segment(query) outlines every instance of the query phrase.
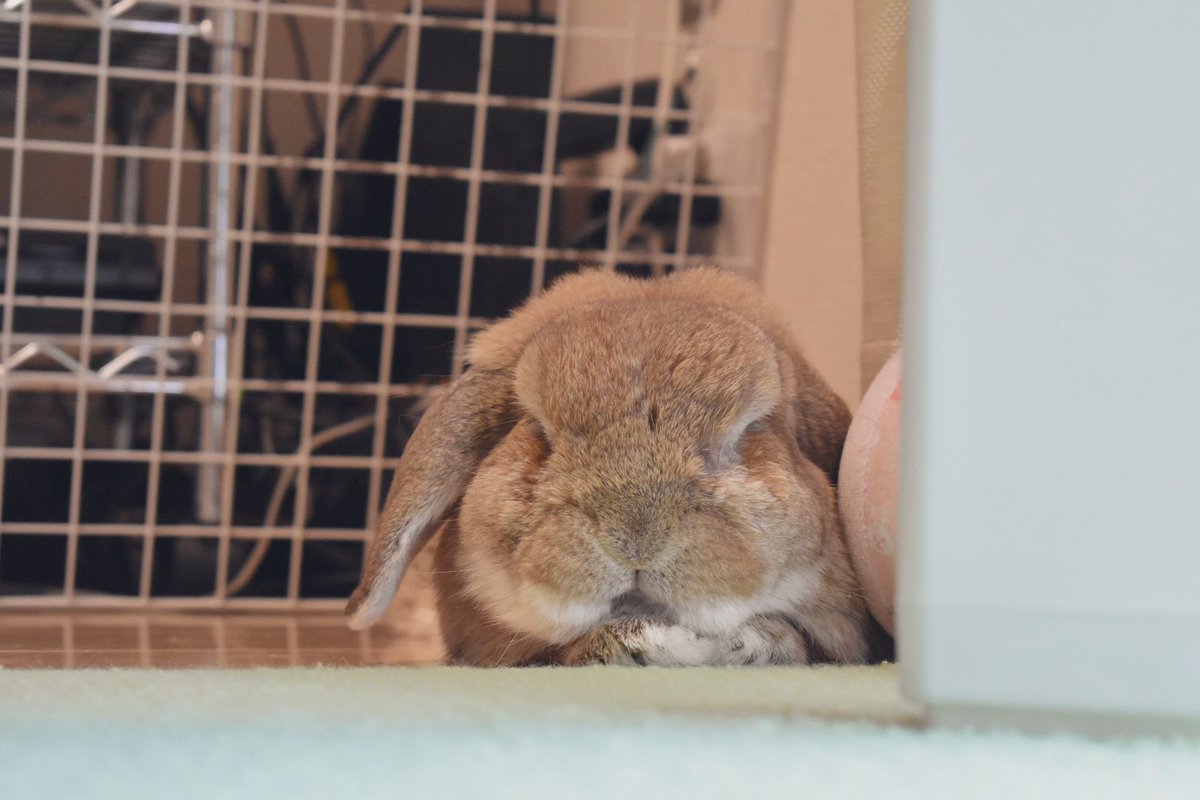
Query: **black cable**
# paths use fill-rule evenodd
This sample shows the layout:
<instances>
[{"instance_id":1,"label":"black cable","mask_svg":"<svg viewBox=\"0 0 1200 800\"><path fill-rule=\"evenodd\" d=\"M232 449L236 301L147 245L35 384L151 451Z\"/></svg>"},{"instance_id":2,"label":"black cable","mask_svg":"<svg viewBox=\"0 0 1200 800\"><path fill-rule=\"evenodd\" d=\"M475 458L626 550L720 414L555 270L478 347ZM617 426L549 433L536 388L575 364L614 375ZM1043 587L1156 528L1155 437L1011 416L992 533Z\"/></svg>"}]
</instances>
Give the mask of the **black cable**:
<instances>
[{"instance_id":1,"label":"black cable","mask_svg":"<svg viewBox=\"0 0 1200 800\"><path fill-rule=\"evenodd\" d=\"M362 43L362 52L370 52L374 50L376 46L373 33L374 29L372 22L369 18L364 18L361 25ZM366 10L365 0L352 0L352 5L361 12Z\"/></svg>"},{"instance_id":2,"label":"black cable","mask_svg":"<svg viewBox=\"0 0 1200 800\"><path fill-rule=\"evenodd\" d=\"M389 32L373 55L367 60L361 73L352 85L357 86L363 86L369 83L404 31L406 26L397 25L391 28ZM358 105L360 98L356 95L350 95L343 103L338 113L335 130L340 130L345 121ZM311 158L321 153L325 145L325 134L323 131L305 151L305 157Z\"/></svg>"},{"instance_id":3,"label":"black cable","mask_svg":"<svg viewBox=\"0 0 1200 800\"><path fill-rule=\"evenodd\" d=\"M297 62L297 66L301 79L307 83L312 81L312 75L306 48L303 39L296 17L291 15L285 15L284 19L289 33L293 53ZM303 91L302 95L309 121L315 136L322 130L322 124L314 96L311 92Z\"/></svg>"},{"instance_id":4,"label":"black cable","mask_svg":"<svg viewBox=\"0 0 1200 800\"><path fill-rule=\"evenodd\" d=\"M531 46L528 50L531 64L531 73L533 80L540 90L543 76L545 76L547 92L548 97L552 89L549 85L551 80L549 73L549 67L545 62L541 48ZM540 0L531 0L530 18L532 22L536 24L542 21L541 5ZM562 44L556 39L552 47L556 48Z\"/></svg>"}]
</instances>

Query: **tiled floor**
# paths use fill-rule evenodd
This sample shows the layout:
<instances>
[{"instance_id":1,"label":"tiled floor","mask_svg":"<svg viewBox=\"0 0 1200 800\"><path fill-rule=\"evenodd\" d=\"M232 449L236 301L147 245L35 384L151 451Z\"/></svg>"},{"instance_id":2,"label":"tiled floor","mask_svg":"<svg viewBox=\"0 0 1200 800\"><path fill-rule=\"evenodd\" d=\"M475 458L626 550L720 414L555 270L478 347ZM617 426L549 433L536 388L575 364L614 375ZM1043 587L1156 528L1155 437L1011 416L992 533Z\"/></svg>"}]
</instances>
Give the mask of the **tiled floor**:
<instances>
[{"instance_id":1,"label":"tiled floor","mask_svg":"<svg viewBox=\"0 0 1200 800\"><path fill-rule=\"evenodd\" d=\"M337 665L365 665L389 663L436 663L442 656L435 630L408 631L389 625L363 632L348 630L341 614L279 615L60 612L0 613L0 668L84 668L145 667L160 668Z\"/></svg>"},{"instance_id":2,"label":"tiled floor","mask_svg":"<svg viewBox=\"0 0 1200 800\"><path fill-rule=\"evenodd\" d=\"M369 631L357 632L348 629L341 613L209 613L65 611L0 611L0 668L41 668L54 669L132 667L155 668L244 668L266 666L429 664L442 662L444 654L437 628L429 561L422 553L406 577L384 621Z\"/></svg>"}]
</instances>

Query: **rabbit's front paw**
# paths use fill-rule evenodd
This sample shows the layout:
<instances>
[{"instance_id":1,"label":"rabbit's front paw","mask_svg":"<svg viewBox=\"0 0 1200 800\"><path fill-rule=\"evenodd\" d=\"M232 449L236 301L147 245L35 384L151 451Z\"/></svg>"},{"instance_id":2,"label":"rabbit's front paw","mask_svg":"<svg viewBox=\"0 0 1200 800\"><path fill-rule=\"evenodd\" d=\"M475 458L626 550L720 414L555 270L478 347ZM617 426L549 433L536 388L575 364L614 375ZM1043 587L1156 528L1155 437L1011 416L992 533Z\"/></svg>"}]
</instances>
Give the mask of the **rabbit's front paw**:
<instances>
[{"instance_id":1,"label":"rabbit's front paw","mask_svg":"<svg viewBox=\"0 0 1200 800\"><path fill-rule=\"evenodd\" d=\"M804 664L808 662L808 654L805 639L800 630L780 613L755 616L739 629L729 640L731 644L730 660L724 663L762 666L773 665Z\"/></svg>"},{"instance_id":2,"label":"rabbit's front paw","mask_svg":"<svg viewBox=\"0 0 1200 800\"><path fill-rule=\"evenodd\" d=\"M656 666L718 666L804 664L807 660L805 642L798 630L781 615L764 615L753 618L732 635L712 637L700 635L680 625L648 617L632 617L615 620L597 628L567 647L563 654L562 663L569 665L602 664Z\"/></svg>"},{"instance_id":3,"label":"rabbit's front paw","mask_svg":"<svg viewBox=\"0 0 1200 800\"><path fill-rule=\"evenodd\" d=\"M647 617L632 617L615 620L599 627L567 647L563 655L563 663L569 665L602 664L654 666L720 666L804 663L806 659L803 638L784 618L772 616L760 616L753 619L732 635L720 637L702 636L683 626Z\"/></svg>"},{"instance_id":4,"label":"rabbit's front paw","mask_svg":"<svg viewBox=\"0 0 1200 800\"><path fill-rule=\"evenodd\" d=\"M714 640L703 638L681 626L647 617L629 617L615 620L600 626L566 647L562 662L569 665L603 664L657 666L682 666L714 663L717 647Z\"/></svg>"}]
</instances>

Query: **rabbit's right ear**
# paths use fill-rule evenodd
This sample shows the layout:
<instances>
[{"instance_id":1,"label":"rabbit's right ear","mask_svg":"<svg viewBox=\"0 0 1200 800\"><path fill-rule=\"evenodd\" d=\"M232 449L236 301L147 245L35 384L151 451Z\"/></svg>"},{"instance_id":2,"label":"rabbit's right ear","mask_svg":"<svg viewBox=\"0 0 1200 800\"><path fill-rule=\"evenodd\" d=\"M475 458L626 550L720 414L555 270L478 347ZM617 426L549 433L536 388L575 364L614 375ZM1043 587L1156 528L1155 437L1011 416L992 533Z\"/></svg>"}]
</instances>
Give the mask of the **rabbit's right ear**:
<instances>
[{"instance_id":1,"label":"rabbit's right ear","mask_svg":"<svg viewBox=\"0 0 1200 800\"><path fill-rule=\"evenodd\" d=\"M435 533L448 510L459 500L480 462L515 424L517 415L513 401L511 377L507 371L471 369L429 408L413 433L401 457L384 508L378 531L369 548L361 581L346 607L350 628L361 630L377 622L386 610L412 558Z\"/></svg>"},{"instance_id":2,"label":"rabbit's right ear","mask_svg":"<svg viewBox=\"0 0 1200 800\"><path fill-rule=\"evenodd\" d=\"M798 387L792 403L795 416L796 438L801 450L807 458L824 471L833 486L838 486L840 460L852 416L847 405L815 370L797 353L793 357L796 368Z\"/></svg>"}]
</instances>

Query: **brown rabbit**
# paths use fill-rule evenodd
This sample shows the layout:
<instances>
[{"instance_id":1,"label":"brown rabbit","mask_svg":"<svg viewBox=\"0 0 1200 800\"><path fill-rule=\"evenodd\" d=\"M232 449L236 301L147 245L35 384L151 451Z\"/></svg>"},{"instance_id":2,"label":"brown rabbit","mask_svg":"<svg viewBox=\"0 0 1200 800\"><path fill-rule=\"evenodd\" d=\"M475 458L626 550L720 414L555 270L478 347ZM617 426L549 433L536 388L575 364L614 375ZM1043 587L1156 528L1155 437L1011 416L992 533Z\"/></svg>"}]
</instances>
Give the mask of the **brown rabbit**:
<instances>
[{"instance_id":1,"label":"brown rabbit","mask_svg":"<svg viewBox=\"0 0 1200 800\"><path fill-rule=\"evenodd\" d=\"M755 286L733 275L703 268L645 282L598 270L570 276L473 340L469 370L425 413L400 461L360 585L347 606L352 628L366 628L382 616L411 559L441 526L442 534L435 556L439 620L449 654L461 663L483 665L626 663L667 665L859 662L867 656L864 606L839 528L834 485L850 413L804 359Z\"/></svg>"}]
</instances>

